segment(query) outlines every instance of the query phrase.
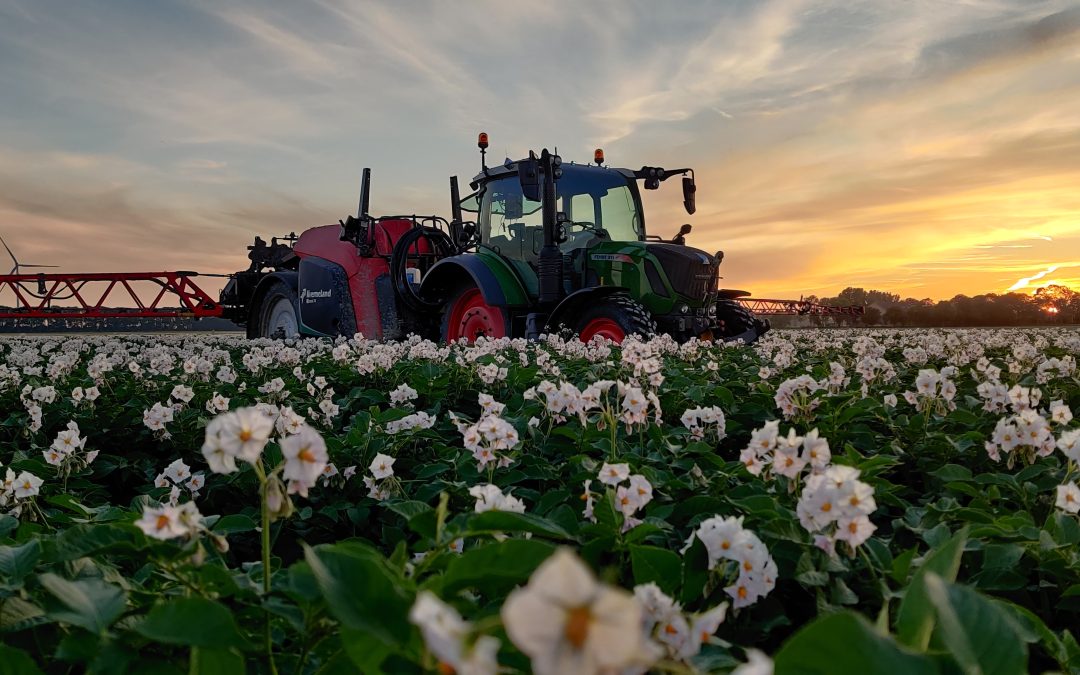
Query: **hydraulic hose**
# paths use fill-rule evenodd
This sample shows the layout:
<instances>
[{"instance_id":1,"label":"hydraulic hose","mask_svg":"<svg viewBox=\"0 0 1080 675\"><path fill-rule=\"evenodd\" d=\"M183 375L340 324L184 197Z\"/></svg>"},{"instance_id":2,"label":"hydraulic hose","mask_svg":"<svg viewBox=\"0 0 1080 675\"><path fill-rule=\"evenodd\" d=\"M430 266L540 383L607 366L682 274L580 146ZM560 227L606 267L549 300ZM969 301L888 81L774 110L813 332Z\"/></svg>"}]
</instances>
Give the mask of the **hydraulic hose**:
<instances>
[{"instance_id":1,"label":"hydraulic hose","mask_svg":"<svg viewBox=\"0 0 1080 675\"><path fill-rule=\"evenodd\" d=\"M436 311L441 308L441 303L427 301L421 298L408 279L406 273L407 261L410 256L410 249L422 238L426 238L431 245L433 254L439 258L447 257L455 253L455 248L449 236L440 229L424 226L411 229L398 239L391 254L390 267L390 275L395 293L400 300L414 312L421 313Z\"/></svg>"}]
</instances>

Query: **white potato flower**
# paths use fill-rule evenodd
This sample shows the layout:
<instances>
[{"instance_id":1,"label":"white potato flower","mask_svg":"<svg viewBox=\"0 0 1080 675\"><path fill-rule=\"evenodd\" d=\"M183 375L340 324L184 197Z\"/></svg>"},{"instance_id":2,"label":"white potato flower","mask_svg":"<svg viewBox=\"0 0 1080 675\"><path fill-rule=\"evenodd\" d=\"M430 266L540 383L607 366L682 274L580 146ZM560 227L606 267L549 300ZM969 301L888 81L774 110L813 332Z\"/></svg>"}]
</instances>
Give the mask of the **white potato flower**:
<instances>
[{"instance_id":1,"label":"white potato flower","mask_svg":"<svg viewBox=\"0 0 1080 675\"><path fill-rule=\"evenodd\" d=\"M217 433L225 453L252 464L258 460L274 429L274 419L255 407L245 407L221 416L222 421Z\"/></svg>"},{"instance_id":2,"label":"white potato flower","mask_svg":"<svg viewBox=\"0 0 1080 675\"><path fill-rule=\"evenodd\" d=\"M225 421L224 416L219 416L210 421L206 428L204 442L201 451L211 470L215 473L227 474L237 471L235 456L228 452L219 432L224 427Z\"/></svg>"},{"instance_id":3,"label":"white potato flower","mask_svg":"<svg viewBox=\"0 0 1080 675\"><path fill-rule=\"evenodd\" d=\"M1080 490L1074 481L1058 486L1056 490L1057 493L1056 506L1061 509L1069 513L1080 513Z\"/></svg>"},{"instance_id":4,"label":"white potato flower","mask_svg":"<svg viewBox=\"0 0 1080 675\"><path fill-rule=\"evenodd\" d=\"M588 568L569 549L559 549L539 566L525 586L513 590L503 604L501 615L508 635L515 645L531 659L533 671L539 675L575 675L618 671L625 668L649 666L652 656L645 646L641 628L643 617L642 608L632 595L623 590L599 583Z\"/></svg>"},{"instance_id":5,"label":"white potato flower","mask_svg":"<svg viewBox=\"0 0 1080 675\"><path fill-rule=\"evenodd\" d=\"M43 480L26 471L22 471L15 479L14 484L14 496L19 499L24 499L33 497L39 494L41 485L43 484Z\"/></svg>"},{"instance_id":6,"label":"white potato flower","mask_svg":"<svg viewBox=\"0 0 1080 675\"><path fill-rule=\"evenodd\" d=\"M470 645L467 639L473 625L461 618L456 610L440 600L432 592L425 590L419 593L409 613L409 620L419 628L429 651L438 659L440 672L453 672L459 675L494 675L499 668L496 657L500 643L498 639L488 636L480 636Z\"/></svg>"},{"instance_id":7,"label":"white potato flower","mask_svg":"<svg viewBox=\"0 0 1080 675\"><path fill-rule=\"evenodd\" d=\"M598 478L600 482L610 486L614 486L629 478L630 473L629 464L623 463L610 464L605 462L599 471Z\"/></svg>"},{"instance_id":8,"label":"white potato flower","mask_svg":"<svg viewBox=\"0 0 1080 675\"><path fill-rule=\"evenodd\" d=\"M377 453L375 457L372 461L369 467L375 479L380 480L387 478L394 475L393 466L396 459L382 453Z\"/></svg>"},{"instance_id":9,"label":"white potato flower","mask_svg":"<svg viewBox=\"0 0 1080 675\"><path fill-rule=\"evenodd\" d=\"M298 482L308 486L313 485L322 473L329 460L325 442L319 433L310 426L304 425L298 433L288 436L280 441L281 450L285 460L285 467L282 475L286 480Z\"/></svg>"}]
</instances>

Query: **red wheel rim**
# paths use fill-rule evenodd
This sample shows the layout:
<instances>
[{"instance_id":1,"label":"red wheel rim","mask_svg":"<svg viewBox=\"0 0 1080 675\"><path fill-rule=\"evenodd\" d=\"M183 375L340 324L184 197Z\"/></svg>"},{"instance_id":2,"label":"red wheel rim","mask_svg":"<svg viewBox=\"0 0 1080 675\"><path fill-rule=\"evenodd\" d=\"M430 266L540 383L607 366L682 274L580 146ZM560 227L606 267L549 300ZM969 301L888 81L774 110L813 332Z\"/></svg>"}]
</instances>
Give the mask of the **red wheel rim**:
<instances>
[{"instance_id":1,"label":"red wheel rim","mask_svg":"<svg viewBox=\"0 0 1080 675\"><path fill-rule=\"evenodd\" d=\"M581 331L580 338L583 342L589 343L596 336L600 336L619 344L624 340L626 336L625 332L617 322L607 318L599 318L591 320Z\"/></svg>"},{"instance_id":2,"label":"red wheel rim","mask_svg":"<svg viewBox=\"0 0 1080 675\"><path fill-rule=\"evenodd\" d=\"M506 336L505 321L501 310L486 303L479 289L473 287L461 295L451 310L448 322L447 341L464 339L471 343L481 336L497 338Z\"/></svg>"}]
</instances>

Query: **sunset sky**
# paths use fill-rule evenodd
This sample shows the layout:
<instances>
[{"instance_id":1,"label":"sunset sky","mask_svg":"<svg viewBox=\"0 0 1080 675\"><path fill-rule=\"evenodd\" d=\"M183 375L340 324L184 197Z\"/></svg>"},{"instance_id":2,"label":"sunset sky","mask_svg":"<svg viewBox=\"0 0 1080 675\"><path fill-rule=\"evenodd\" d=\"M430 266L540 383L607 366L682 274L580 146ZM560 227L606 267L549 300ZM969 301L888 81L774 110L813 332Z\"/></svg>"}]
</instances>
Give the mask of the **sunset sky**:
<instances>
[{"instance_id":1,"label":"sunset sky","mask_svg":"<svg viewBox=\"0 0 1080 675\"><path fill-rule=\"evenodd\" d=\"M849 285L937 299L1059 282L1080 287L1080 7L1075 0L906 0L639 2L624 1L460 2L85 0L0 0L0 233L25 261L62 265L64 271L233 271L247 266L244 247L251 239L332 222L355 210L361 167L373 167L373 212L448 213L448 175L472 176L479 167L476 132L491 134L489 161L557 145L564 159L587 162L600 145L612 166L693 166L699 187L697 215L685 216L676 183L647 196L649 231L670 236L685 221L695 225L689 243L710 251L724 249L724 283L768 298L834 294Z\"/></svg>"}]
</instances>

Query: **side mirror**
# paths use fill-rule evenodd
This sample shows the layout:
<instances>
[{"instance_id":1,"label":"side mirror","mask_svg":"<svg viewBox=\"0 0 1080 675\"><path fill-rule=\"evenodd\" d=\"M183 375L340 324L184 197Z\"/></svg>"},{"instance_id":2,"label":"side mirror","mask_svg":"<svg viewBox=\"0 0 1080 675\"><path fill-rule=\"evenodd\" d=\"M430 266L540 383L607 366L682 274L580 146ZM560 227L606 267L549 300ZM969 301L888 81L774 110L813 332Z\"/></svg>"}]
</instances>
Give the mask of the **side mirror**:
<instances>
[{"instance_id":1,"label":"side mirror","mask_svg":"<svg viewBox=\"0 0 1080 675\"><path fill-rule=\"evenodd\" d=\"M683 176L682 181L682 186L684 202L684 206L688 214L694 214L696 211L696 184L693 176ZM683 227L689 227L688 225Z\"/></svg>"},{"instance_id":2,"label":"side mirror","mask_svg":"<svg viewBox=\"0 0 1080 675\"><path fill-rule=\"evenodd\" d=\"M530 151L530 157L526 160L521 160L518 164L518 176L523 196L530 201L535 202L540 202L542 196L539 163L535 156Z\"/></svg>"},{"instance_id":3,"label":"side mirror","mask_svg":"<svg viewBox=\"0 0 1080 675\"><path fill-rule=\"evenodd\" d=\"M688 234L692 231L692 224L683 224L680 228L678 236L682 237Z\"/></svg>"}]
</instances>

